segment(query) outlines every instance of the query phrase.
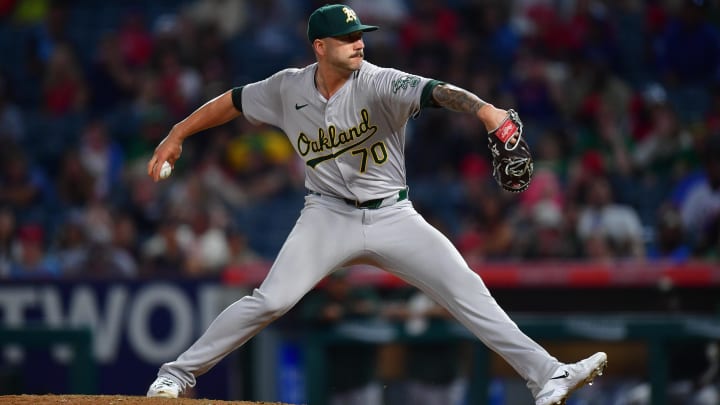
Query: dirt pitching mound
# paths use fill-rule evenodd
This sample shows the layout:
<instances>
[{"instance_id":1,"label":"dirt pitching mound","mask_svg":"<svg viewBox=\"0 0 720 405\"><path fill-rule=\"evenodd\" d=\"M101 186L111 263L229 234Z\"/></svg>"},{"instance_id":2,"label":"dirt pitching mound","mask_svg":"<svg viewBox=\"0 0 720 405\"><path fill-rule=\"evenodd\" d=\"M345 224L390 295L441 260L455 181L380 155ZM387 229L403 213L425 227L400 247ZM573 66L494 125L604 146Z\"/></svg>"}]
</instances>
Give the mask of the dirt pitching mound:
<instances>
[{"instance_id":1,"label":"dirt pitching mound","mask_svg":"<svg viewBox=\"0 0 720 405\"><path fill-rule=\"evenodd\" d=\"M4 396L0 396L0 404L39 405L53 404L76 405L290 405L274 402L223 401L217 400L181 398L175 399L153 398L149 398L137 396L107 395L8 395Z\"/></svg>"}]
</instances>

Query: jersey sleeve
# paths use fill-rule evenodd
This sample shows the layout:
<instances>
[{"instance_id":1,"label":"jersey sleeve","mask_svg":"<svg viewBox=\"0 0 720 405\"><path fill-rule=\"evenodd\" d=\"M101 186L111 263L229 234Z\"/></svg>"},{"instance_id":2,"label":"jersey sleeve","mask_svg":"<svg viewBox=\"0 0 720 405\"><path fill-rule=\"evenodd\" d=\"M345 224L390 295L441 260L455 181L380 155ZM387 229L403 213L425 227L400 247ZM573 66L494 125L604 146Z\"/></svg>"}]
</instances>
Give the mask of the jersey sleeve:
<instances>
[{"instance_id":1,"label":"jersey sleeve","mask_svg":"<svg viewBox=\"0 0 720 405\"><path fill-rule=\"evenodd\" d=\"M242 89L242 94L241 98L243 115L253 124L265 123L271 125L278 126L282 120L283 112L281 98L281 87L284 76L284 70L277 73L261 81L245 85Z\"/></svg>"},{"instance_id":2,"label":"jersey sleeve","mask_svg":"<svg viewBox=\"0 0 720 405\"><path fill-rule=\"evenodd\" d=\"M373 83L375 84L377 92L388 108L388 110L393 111L394 118L400 122L404 122L410 117L418 113L422 108L434 106L430 95L434 87L443 82L411 74L395 69L381 69L377 74Z\"/></svg>"}]
</instances>

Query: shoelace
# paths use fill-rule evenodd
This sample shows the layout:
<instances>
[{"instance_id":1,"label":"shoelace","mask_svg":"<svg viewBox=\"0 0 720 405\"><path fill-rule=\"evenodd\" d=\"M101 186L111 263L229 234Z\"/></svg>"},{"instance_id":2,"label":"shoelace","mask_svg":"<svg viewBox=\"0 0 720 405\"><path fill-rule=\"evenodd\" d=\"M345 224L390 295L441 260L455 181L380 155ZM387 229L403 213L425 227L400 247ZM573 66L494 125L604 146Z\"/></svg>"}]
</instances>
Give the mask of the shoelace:
<instances>
[{"instance_id":1,"label":"shoelace","mask_svg":"<svg viewBox=\"0 0 720 405\"><path fill-rule=\"evenodd\" d=\"M163 380L159 380L154 384L157 386L163 386L170 387L174 385L174 382L171 381L166 379L161 379Z\"/></svg>"}]
</instances>

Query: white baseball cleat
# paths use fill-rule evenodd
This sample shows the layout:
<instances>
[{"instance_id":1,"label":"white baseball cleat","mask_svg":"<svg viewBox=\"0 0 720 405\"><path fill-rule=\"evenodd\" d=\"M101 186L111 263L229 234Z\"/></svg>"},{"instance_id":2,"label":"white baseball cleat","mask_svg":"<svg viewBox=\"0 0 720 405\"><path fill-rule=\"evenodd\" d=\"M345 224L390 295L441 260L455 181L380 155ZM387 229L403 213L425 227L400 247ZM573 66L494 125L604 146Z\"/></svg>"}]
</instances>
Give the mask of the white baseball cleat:
<instances>
[{"instance_id":1,"label":"white baseball cleat","mask_svg":"<svg viewBox=\"0 0 720 405\"><path fill-rule=\"evenodd\" d=\"M545 384L535 398L536 405L562 405L573 392L585 384L592 384L594 378L602 374L607 364L607 355L603 352L598 352L591 356L576 363L563 365L558 368L550 379Z\"/></svg>"},{"instance_id":2,"label":"white baseball cleat","mask_svg":"<svg viewBox=\"0 0 720 405\"><path fill-rule=\"evenodd\" d=\"M160 376L152 383L147 392L147 397L179 398L178 397L181 391L179 384L173 380L166 377Z\"/></svg>"}]
</instances>

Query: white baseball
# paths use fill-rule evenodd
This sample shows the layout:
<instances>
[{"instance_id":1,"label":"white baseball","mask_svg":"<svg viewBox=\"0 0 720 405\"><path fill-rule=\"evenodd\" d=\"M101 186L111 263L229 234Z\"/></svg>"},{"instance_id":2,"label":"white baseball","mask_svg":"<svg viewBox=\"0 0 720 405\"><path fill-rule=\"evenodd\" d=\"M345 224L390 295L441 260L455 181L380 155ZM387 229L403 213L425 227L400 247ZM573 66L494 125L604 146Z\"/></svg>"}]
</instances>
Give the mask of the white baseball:
<instances>
[{"instance_id":1,"label":"white baseball","mask_svg":"<svg viewBox=\"0 0 720 405\"><path fill-rule=\"evenodd\" d=\"M159 175L161 179L165 179L169 177L170 176L172 172L172 168L168 161L166 161L162 164Z\"/></svg>"}]
</instances>

